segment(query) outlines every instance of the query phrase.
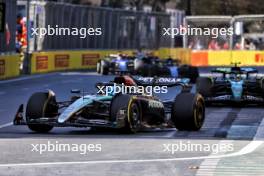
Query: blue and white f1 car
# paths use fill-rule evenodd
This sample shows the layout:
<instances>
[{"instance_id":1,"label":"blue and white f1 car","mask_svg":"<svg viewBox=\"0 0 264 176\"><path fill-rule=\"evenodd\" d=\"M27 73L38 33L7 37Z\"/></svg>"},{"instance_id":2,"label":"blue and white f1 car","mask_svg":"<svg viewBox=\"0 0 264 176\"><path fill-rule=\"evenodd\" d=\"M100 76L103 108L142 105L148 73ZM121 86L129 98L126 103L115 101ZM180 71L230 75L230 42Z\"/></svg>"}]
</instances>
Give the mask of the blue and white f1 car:
<instances>
[{"instance_id":1,"label":"blue and white f1 car","mask_svg":"<svg viewBox=\"0 0 264 176\"><path fill-rule=\"evenodd\" d=\"M110 56L100 60L97 63L97 73L104 75L108 75L110 73L114 74L118 72L119 73L127 73L125 72L132 73L134 70L134 57L132 56L128 56L120 54L111 54Z\"/></svg>"}]
</instances>

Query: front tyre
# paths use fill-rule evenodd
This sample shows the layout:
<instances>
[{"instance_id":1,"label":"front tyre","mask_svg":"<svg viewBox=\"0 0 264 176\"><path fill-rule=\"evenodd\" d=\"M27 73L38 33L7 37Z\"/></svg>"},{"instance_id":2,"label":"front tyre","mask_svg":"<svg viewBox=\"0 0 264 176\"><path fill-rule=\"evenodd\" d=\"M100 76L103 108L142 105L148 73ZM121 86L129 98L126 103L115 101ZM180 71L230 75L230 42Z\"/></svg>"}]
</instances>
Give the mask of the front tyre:
<instances>
[{"instance_id":1,"label":"front tyre","mask_svg":"<svg viewBox=\"0 0 264 176\"><path fill-rule=\"evenodd\" d=\"M125 132L131 133L135 133L140 129L141 123L141 109L139 105L135 100L131 99L128 106L127 112L126 124L125 129L124 127Z\"/></svg>"},{"instance_id":2,"label":"front tyre","mask_svg":"<svg viewBox=\"0 0 264 176\"><path fill-rule=\"evenodd\" d=\"M174 103L173 104L171 117L174 124L177 129L181 131L199 131L202 126L204 122L205 116L205 106L204 101L201 95L200 94L186 93L180 93L175 99Z\"/></svg>"},{"instance_id":3,"label":"front tyre","mask_svg":"<svg viewBox=\"0 0 264 176\"><path fill-rule=\"evenodd\" d=\"M198 68L193 66L187 65L183 65L178 68L179 77L184 78L189 78L191 83L195 83L197 79L199 76L199 72Z\"/></svg>"},{"instance_id":4,"label":"front tyre","mask_svg":"<svg viewBox=\"0 0 264 176\"><path fill-rule=\"evenodd\" d=\"M100 63L100 73L103 75L108 75L109 71L109 68L107 62L106 62L102 60Z\"/></svg>"},{"instance_id":5,"label":"front tyre","mask_svg":"<svg viewBox=\"0 0 264 176\"><path fill-rule=\"evenodd\" d=\"M123 124L121 128L120 129L121 132L128 133L135 133L140 129L141 125L142 114L141 111L141 107L137 100L133 98L133 96L125 94L117 94L113 99L111 103L111 107L110 112L111 121L118 121L121 117L123 120ZM122 114L125 113L127 114Z\"/></svg>"},{"instance_id":6,"label":"front tyre","mask_svg":"<svg viewBox=\"0 0 264 176\"><path fill-rule=\"evenodd\" d=\"M51 95L51 92L47 93L41 92L37 92L32 95L28 101L26 109L26 120L28 124L28 128L32 130L33 131L40 133L46 133L52 130L53 126L45 124L30 124L31 122L31 120L35 120L42 117L55 117L58 113L58 107L56 101L55 96Z\"/></svg>"},{"instance_id":7,"label":"front tyre","mask_svg":"<svg viewBox=\"0 0 264 176\"><path fill-rule=\"evenodd\" d=\"M96 71L99 75L101 72L101 61L98 61L96 67Z\"/></svg>"}]
</instances>

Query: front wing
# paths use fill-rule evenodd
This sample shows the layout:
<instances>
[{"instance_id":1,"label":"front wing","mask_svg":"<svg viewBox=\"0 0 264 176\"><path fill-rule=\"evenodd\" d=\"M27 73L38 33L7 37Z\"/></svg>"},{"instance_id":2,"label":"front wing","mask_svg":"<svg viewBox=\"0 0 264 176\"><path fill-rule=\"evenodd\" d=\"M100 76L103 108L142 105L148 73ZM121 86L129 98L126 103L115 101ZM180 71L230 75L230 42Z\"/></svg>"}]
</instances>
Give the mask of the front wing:
<instances>
[{"instance_id":1,"label":"front wing","mask_svg":"<svg viewBox=\"0 0 264 176\"><path fill-rule=\"evenodd\" d=\"M43 124L50 125L56 127L97 127L114 128L118 128L120 127L120 123L118 121L114 122L108 121L109 120L97 119L87 119L79 117L79 118L74 119L61 123L58 122L58 118L56 117L41 117L37 119L32 119L29 121L27 121L23 115L23 105L20 105L13 121L13 124L16 125Z\"/></svg>"},{"instance_id":2,"label":"front wing","mask_svg":"<svg viewBox=\"0 0 264 176\"><path fill-rule=\"evenodd\" d=\"M248 95L244 95L240 98L239 99L235 99L232 95L223 95L219 96L215 96L209 97L205 97L205 101L207 102L218 103L226 103L231 102L229 103L236 102L240 102L252 104L260 104L264 103L264 98L259 97L255 96Z\"/></svg>"}]
</instances>

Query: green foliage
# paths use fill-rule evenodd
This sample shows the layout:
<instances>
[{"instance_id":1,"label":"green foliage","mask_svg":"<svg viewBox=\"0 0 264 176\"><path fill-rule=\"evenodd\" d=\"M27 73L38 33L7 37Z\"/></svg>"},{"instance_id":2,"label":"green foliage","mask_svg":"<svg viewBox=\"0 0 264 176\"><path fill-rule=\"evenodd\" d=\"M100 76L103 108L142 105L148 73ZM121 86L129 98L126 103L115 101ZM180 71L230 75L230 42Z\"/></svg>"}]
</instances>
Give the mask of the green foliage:
<instances>
[{"instance_id":1,"label":"green foliage","mask_svg":"<svg viewBox=\"0 0 264 176\"><path fill-rule=\"evenodd\" d=\"M191 14L194 15L229 15L250 14L263 14L264 10L264 5L263 0L256 0L252 1L248 0L189 0L190 2ZM176 7L177 8L188 11L187 10L188 4L188 0L178 0Z\"/></svg>"},{"instance_id":2,"label":"green foliage","mask_svg":"<svg viewBox=\"0 0 264 176\"><path fill-rule=\"evenodd\" d=\"M142 10L142 9L144 5L148 5L152 7L152 11L165 11L165 8L166 2L170 1L168 0L108 0L108 6L115 8L122 8L126 7L135 8L137 10Z\"/></svg>"}]
</instances>

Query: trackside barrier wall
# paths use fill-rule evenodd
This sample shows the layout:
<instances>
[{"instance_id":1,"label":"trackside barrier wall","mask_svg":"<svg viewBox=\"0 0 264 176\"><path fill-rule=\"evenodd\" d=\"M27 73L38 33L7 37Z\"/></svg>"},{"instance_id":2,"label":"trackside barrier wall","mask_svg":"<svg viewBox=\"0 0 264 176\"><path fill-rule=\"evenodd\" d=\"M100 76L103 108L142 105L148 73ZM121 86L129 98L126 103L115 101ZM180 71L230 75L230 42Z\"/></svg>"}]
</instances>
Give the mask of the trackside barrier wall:
<instances>
[{"instance_id":1,"label":"trackside barrier wall","mask_svg":"<svg viewBox=\"0 0 264 176\"><path fill-rule=\"evenodd\" d=\"M20 72L19 66L20 64L20 57L21 56L13 54L15 55L0 55L0 79L4 79L14 77L19 76Z\"/></svg>"},{"instance_id":2,"label":"trackside barrier wall","mask_svg":"<svg viewBox=\"0 0 264 176\"><path fill-rule=\"evenodd\" d=\"M157 50L153 53L161 58L166 58L171 57L171 58L180 60L182 64L190 64L191 60L190 61L191 55L191 51L190 49L180 48L161 48Z\"/></svg>"},{"instance_id":3,"label":"trackside barrier wall","mask_svg":"<svg viewBox=\"0 0 264 176\"><path fill-rule=\"evenodd\" d=\"M112 53L124 53L130 55L134 54L136 50L86 50L80 51L58 51L36 52L32 53L31 62L31 74L40 73L45 73L47 72L58 71L80 69L89 69L95 68L96 64L98 60ZM159 48L161 49L149 51L162 58L166 58L171 57L175 59L180 59L182 64L189 64L197 66L229 66L233 62L240 62L242 66L264 66L264 51L238 51L240 50L232 51L192 51L188 49L178 48ZM4 79L19 76L20 74L19 66L20 62L20 55L0 55L0 79Z\"/></svg>"},{"instance_id":4,"label":"trackside barrier wall","mask_svg":"<svg viewBox=\"0 0 264 176\"><path fill-rule=\"evenodd\" d=\"M31 62L31 74L38 73L43 73L47 72L67 70L82 69L90 69L95 68L98 60L110 54L121 53L131 55L135 54L135 50L81 50L71 51L68 50L64 51L57 51L35 52L32 53ZM172 58L181 60L181 62L186 64L190 63L190 57L191 51L187 49L179 48L172 49L168 48L162 48L157 50L148 50L148 51L159 57L164 58L172 57Z\"/></svg>"},{"instance_id":5,"label":"trackside barrier wall","mask_svg":"<svg viewBox=\"0 0 264 176\"><path fill-rule=\"evenodd\" d=\"M264 51L253 51L243 50L223 51L212 51L206 50L204 51L192 51L191 54L191 60L190 64L194 65L195 66L230 66L232 62L233 63L235 62L239 62L241 66L264 66Z\"/></svg>"},{"instance_id":6,"label":"trackside barrier wall","mask_svg":"<svg viewBox=\"0 0 264 176\"><path fill-rule=\"evenodd\" d=\"M132 50L121 50L123 51L115 50L98 50L91 51L93 50L89 51L56 51L38 52L34 52L32 53L31 62L31 72L32 74L37 73L42 73L54 71L70 70L79 69L91 69L96 67L96 64L98 60L110 54L117 53L122 53L130 55L132 55L134 51Z\"/></svg>"}]
</instances>

